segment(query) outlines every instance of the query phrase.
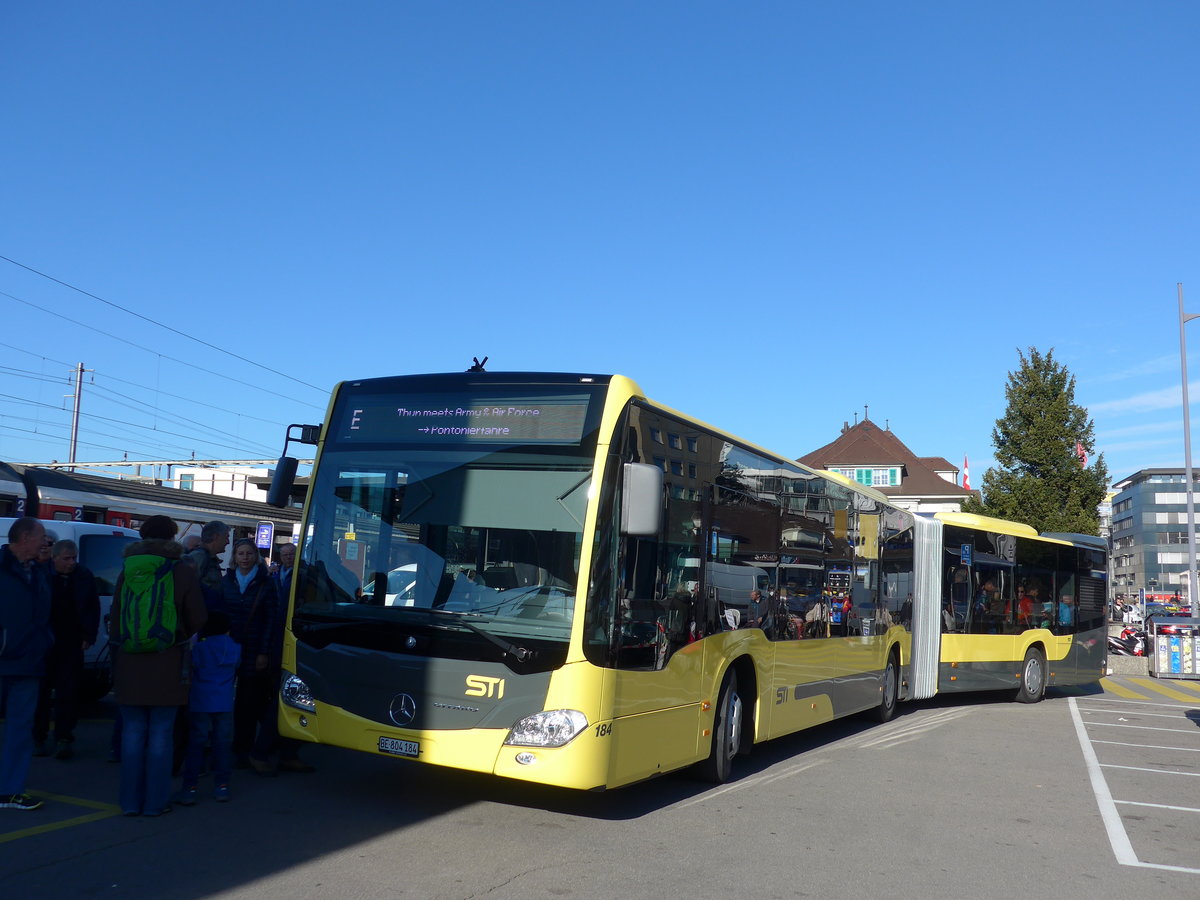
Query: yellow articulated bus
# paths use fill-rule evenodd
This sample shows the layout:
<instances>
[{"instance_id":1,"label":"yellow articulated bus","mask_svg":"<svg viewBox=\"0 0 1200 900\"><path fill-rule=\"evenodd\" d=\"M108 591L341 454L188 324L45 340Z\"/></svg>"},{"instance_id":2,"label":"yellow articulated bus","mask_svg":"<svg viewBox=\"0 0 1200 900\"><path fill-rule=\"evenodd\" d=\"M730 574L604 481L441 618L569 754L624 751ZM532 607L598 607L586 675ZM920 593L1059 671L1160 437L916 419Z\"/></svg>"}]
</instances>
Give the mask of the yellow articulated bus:
<instances>
[{"instance_id":1,"label":"yellow articulated bus","mask_svg":"<svg viewBox=\"0 0 1200 900\"><path fill-rule=\"evenodd\" d=\"M610 789L690 766L712 781L726 780L736 759L760 742L864 710L889 720L899 700L933 695L940 686L1026 689L1035 676L1034 700L1048 683L1097 679L1101 667L1085 670L1062 626L1039 627L1033 640L1014 634L1020 590L1035 571L1049 591L1086 593L1077 559L1072 582L1056 574L1079 546L1068 538L1051 541L994 520L962 522L911 515L868 487L805 467L652 402L625 376L471 372L347 381L336 388L325 425L289 427L289 439L317 445L285 638L280 723L284 735L418 761L576 789ZM942 604L963 567L972 591L983 591L985 569L999 577L991 615L1008 599L1011 625L987 632L972 608ZM271 495L276 503L288 495L296 468L285 447ZM1043 665L1019 668L1029 647L1041 647ZM1022 541L1058 554L1023 556Z\"/></svg>"}]
</instances>

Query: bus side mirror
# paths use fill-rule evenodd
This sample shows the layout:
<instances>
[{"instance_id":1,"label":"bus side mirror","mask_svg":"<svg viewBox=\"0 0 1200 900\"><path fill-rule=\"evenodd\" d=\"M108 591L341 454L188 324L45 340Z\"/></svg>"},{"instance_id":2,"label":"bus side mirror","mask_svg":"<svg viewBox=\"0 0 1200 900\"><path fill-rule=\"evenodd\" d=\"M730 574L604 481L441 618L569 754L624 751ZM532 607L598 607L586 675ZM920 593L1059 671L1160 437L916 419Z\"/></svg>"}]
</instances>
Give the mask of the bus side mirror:
<instances>
[{"instance_id":1,"label":"bus side mirror","mask_svg":"<svg viewBox=\"0 0 1200 900\"><path fill-rule=\"evenodd\" d=\"M287 456L288 447L291 442L315 445L319 442L321 425L290 424L286 430L283 454L279 459L273 475L266 502L274 507L283 508L289 505L291 493L294 484L299 462L298 458ZM294 429L300 430L298 435L293 434Z\"/></svg>"},{"instance_id":2,"label":"bus side mirror","mask_svg":"<svg viewBox=\"0 0 1200 900\"><path fill-rule=\"evenodd\" d=\"M623 482L620 529L621 535L649 537L657 535L661 527L663 504L663 470L656 465L639 463L625 463L623 467Z\"/></svg>"},{"instance_id":3,"label":"bus side mirror","mask_svg":"<svg viewBox=\"0 0 1200 900\"><path fill-rule=\"evenodd\" d=\"M291 493L293 487L298 466L298 458L283 456L278 460L269 489L266 502L270 505L279 508L283 508L289 505Z\"/></svg>"}]
</instances>

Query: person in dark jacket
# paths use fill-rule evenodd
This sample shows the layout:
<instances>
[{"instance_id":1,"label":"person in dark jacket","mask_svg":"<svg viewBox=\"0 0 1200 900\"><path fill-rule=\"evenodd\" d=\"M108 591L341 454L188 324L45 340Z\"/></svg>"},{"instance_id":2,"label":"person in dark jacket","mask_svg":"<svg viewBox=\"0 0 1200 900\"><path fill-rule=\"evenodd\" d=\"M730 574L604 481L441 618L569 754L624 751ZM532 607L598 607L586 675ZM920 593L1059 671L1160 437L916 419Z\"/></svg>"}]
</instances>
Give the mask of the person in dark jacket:
<instances>
[{"instance_id":1,"label":"person in dark jacket","mask_svg":"<svg viewBox=\"0 0 1200 900\"><path fill-rule=\"evenodd\" d=\"M33 726L40 679L44 672L44 658L53 641L50 625L50 595L42 570L34 564L46 530L36 518L23 517L15 521L9 530L8 543L0 548L0 705L5 708L3 739L0 745L0 809L37 810L44 802L24 793L33 752Z\"/></svg>"},{"instance_id":2,"label":"person in dark jacket","mask_svg":"<svg viewBox=\"0 0 1200 900\"><path fill-rule=\"evenodd\" d=\"M274 652L274 633L280 625L281 612L276 584L262 560L253 540L244 537L234 542L233 565L222 578L220 602L215 608L227 614L230 624L230 635L241 647L235 699L233 748L239 767L250 767L260 774L275 774L267 755L273 742L267 734L260 735L261 725L272 696L276 691L280 661Z\"/></svg>"},{"instance_id":3,"label":"person in dark jacket","mask_svg":"<svg viewBox=\"0 0 1200 900\"><path fill-rule=\"evenodd\" d=\"M231 637L241 645L242 653L237 682L234 713L234 754L239 768L251 768L259 775L274 775L279 771L307 773L315 769L298 758L299 741L280 738L278 731L278 695L282 654L285 601L279 597L277 580L271 576L253 540L243 537L234 543L234 565L222 580L221 610L229 616ZM278 770L271 758L277 753L279 757Z\"/></svg>"},{"instance_id":4,"label":"person in dark jacket","mask_svg":"<svg viewBox=\"0 0 1200 900\"><path fill-rule=\"evenodd\" d=\"M278 553L279 569L275 576L281 601L286 604L290 595L291 587L295 566L296 546L290 543L286 543L279 546Z\"/></svg>"},{"instance_id":5,"label":"person in dark jacket","mask_svg":"<svg viewBox=\"0 0 1200 900\"><path fill-rule=\"evenodd\" d=\"M45 676L41 680L37 713L34 724L35 756L49 755L46 743L49 732L52 692L55 729L56 759L65 760L73 756L74 729L79 716L79 690L83 674L84 652L96 642L100 616L99 592L92 571L78 565L78 547L72 540L60 540L53 545L51 559L51 626L55 642L47 655Z\"/></svg>"},{"instance_id":6,"label":"person in dark jacket","mask_svg":"<svg viewBox=\"0 0 1200 900\"><path fill-rule=\"evenodd\" d=\"M120 807L126 816L157 816L171 811L170 803L174 725L177 709L189 701L188 640L206 624L207 612L195 568L179 564L183 548L174 541L177 524L167 516L150 516L139 529L143 540L129 545L124 551L125 567L116 584L108 628L115 650L114 687L122 721ZM177 563L170 569L177 622L173 645L155 652L129 652L121 647L122 597L125 575L147 560L159 567L171 562Z\"/></svg>"}]
</instances>

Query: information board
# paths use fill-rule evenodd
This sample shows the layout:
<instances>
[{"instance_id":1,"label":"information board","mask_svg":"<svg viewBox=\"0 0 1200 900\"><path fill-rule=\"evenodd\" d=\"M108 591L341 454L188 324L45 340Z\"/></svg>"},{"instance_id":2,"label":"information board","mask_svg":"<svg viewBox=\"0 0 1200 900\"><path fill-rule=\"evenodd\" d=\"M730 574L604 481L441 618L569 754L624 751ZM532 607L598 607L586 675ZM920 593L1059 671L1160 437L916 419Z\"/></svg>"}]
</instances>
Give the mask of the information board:
<instances>
[{"instance_id":1,"label":"information board","mask_svg":"<svg viewBox=\"0 0 1200 900\"><path fill-rule=\"evenodd\" d=\"M466 444L479 443L522 444L575 444L581 441L589 402L588 395L464 397L460 394L430 394L392 398L362 398L343 409L337 425L337 441L344 443Z\"/></svg>"}]
</instances>

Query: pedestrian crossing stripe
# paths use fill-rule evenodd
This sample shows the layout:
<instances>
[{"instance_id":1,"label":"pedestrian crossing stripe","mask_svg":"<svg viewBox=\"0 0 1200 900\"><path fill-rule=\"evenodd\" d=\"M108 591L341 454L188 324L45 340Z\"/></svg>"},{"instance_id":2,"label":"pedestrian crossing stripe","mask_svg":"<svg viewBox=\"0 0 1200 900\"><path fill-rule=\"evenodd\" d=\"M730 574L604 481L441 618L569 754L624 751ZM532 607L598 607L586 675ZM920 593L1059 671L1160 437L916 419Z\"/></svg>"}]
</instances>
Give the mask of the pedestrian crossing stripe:
<instances>
[{"instance_id":1,"label":"pedestrian crossing stripe","mask_svg":"<svg viewBox=\"0 0 1200 900\"><path fill-rule=\"evenodd\" d=\"M1195 693L1186 693L1155 679L1135 677L1130 680L1139 686L1173 699L1190 702L1199 699Z\"/></svg>"},{"instance_id":2,"label":"pedestrian crossing stripe","mask_svg":"<svg viewBox=\"0 0 1200 900\"><path fill-rule=\"evenodd\" d=\"M1200 680L1171 679L1167 681L1160 681L1157 683L1167 683L1176 688L1181 690L1194 692L1200 698Z\"/></svg>"},{"instance_id":3,"label":"pedestrian crossing stripe","mask_svg":"<svg viewBox=\"0 0 1200 900\"><path fill-rule=\"evenodd\" d=\"M1128 699L1140 699L1145 700L1150 699L1148 696L1137 692L1130 689L1126 686L1110 678L1101 678L1100 684L1104 692L1113 694Z\"/></svg>"}]
</instances>

